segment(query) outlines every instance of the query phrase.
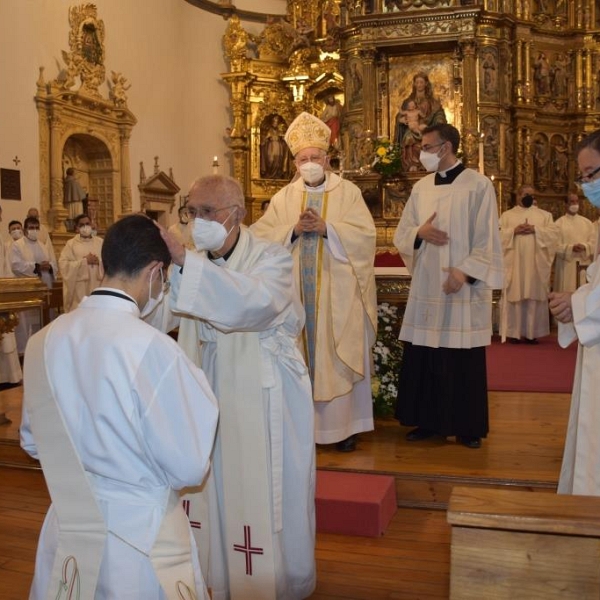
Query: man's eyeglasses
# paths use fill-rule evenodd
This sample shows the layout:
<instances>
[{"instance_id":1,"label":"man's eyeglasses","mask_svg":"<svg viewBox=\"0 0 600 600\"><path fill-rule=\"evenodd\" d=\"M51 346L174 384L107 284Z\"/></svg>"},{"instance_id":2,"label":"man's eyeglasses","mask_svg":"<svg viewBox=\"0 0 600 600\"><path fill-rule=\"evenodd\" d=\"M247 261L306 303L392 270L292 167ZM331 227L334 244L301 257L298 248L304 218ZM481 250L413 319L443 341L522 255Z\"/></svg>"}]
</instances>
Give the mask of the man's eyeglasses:
<instances>
[{"instance_id":1,"label":"man's eyeglasses","mask_svg":"<svg viewBox=\"0 0 600 600\"><path fill-rule=\"evenodd\" d=\"M594 176L600 172L600 166L589 173L588 174L580 176L579 178L575 179L575 183L580 186L581 184L589 182L593 179Z\"/></svg>"},{"instance_id":2,"label":"man's eyeglasses","mask_svg":"<svg viewBox=\"0 0 600 600\"><path fill-rule=\"evenodd\" d=\"M425 152L429 152L434 149L434 148L439 147L445 143L445 141L442 142L437 144L427 145L423 145L422 148Z\"/></svg>"},{"instance_id":3,"label":"man's eyeglasses","mask_svg":"<svg viewBox=\"0 0 600 600\"><path fill-rule=\"evenodd\" d=\"M191 207L187 207L186 212L187 216L191 219L200 218L210 220L214 219L214 216L220 211L229 209L233 208L237 208L237 205L231 205L215 209L214 207L201 206L197 208Z\"/></svg>"}]
</instances>

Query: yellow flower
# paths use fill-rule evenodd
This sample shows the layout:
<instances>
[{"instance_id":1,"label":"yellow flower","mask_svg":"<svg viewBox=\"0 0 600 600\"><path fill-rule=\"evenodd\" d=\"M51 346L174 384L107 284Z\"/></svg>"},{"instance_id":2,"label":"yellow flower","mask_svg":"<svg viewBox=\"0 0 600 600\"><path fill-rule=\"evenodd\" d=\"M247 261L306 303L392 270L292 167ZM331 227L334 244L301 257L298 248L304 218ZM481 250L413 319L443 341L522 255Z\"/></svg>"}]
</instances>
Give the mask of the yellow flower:
<instances>
[{"instance_id":1,"label":"yellow flower","mask_svg":"<svg viewBox=\"0 0 600 600\"><path fill-rule=\"evenodd\" d=\"M376 151L377 155L381 157L385 156L387 152L385 148L383 147L378 147Z\"/></svg>"},{"instance_id":2,"label":"yellow flower","mask_svg":"<svg viewBox=\"0 0 600 600\"><path fill-rule=\"evenodd\" d=\"M387 164L391 163L391 160L389 158L385 157L383 158L382 158L381 162L385 164Z\"/></svg>"}]
</instances>

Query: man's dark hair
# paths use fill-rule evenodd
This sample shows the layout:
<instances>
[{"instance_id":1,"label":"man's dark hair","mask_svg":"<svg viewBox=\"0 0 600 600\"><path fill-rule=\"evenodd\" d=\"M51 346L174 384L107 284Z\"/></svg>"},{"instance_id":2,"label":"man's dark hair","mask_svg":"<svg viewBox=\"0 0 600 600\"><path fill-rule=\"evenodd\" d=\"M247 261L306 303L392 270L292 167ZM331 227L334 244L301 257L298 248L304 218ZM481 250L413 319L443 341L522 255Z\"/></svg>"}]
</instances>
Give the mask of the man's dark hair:
<instances>
[{"instance_id":1,"label":"man's dark hair","mask_svg":"<svg viewBox=\"0 0 600 600\"><path fill-rule=\"evenodd\" d=\"M453 153L457 154L460 143L460 133L455 127L447 123L439 123L427 127L423 130L422 134L437 132L441 140L451 143Z\"/></svg>"},{"instance_id":2,"label":"man's dark hair","mask_svg":"<svg viewBox=\"0 0 600 600\"><path fill-rule=\"evenodd\" d=\"M16 224L18 224L22 227L23 227L22 223L20 221L16 220L13 220L8 223L8 227L10 230L10 227Z\"/></svg>"},{"instance_id":3,"label":"man's dark hair","mask_svg":"<svg viewBox=\"0 0 600 600\"><path fill-rule=\"evenodd\" d=\"M122 218L109 227L104 238L101 255L105 273L110 277L120 274L130 278L134 276L152 261L161 261L166 268L171 262L170 253L157 225L149 217L139 214L134 214Z\"/></svg>"},{"instance_id":4,"label":"man's dark hair","mask_svg":"<svg viewBox=\"0 0 600 600\"><path fill-rule=\"evenodd\" d=\"M35 217L27 217L24 221L23 225L23 229L27 230L30 224L37 225L39 228L40 224L39 219Z\"/></svg>"},{"instance_id":5,"label":"man's dark hair","mask_svg":"<svg viewBox=\"0 0 600 600\"><path fill-rule=\"evenodd\" d=\"M587 136L579 142L576 148L575 155L577 156L582 149L586 148L590 148L600 153L600 128Z\"/></svg>"},{"instance_id":6,"label":"man's dark hair","mask_svg":"<svg viewBox=\"0 0 600 600\"><path fill-rule=\"evenodd\" d=\"M86 214L78 214L74 219L74 223L75 227L78 227L81 220L81 219L88 218L88 215Z\"/></svg>"}]
</instances>

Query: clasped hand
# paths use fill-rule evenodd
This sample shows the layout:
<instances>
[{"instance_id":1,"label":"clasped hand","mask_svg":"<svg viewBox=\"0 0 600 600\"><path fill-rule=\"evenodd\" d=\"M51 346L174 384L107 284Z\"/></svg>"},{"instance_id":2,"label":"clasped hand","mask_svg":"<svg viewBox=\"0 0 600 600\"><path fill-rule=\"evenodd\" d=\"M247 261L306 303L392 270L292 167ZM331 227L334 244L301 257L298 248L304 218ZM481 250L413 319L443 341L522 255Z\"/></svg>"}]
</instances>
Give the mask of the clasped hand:
<instances>
[{"instance_id":1,"label":"clasped hand","mask_svg":"<svg viewBox=\"0 0 600 600\"><path fill-rule=\"evenodd\" d=\"M573 319L571 304L571 300L572 292L551 292L548 297L549 301L549 309L558 322L566 323L571 322Z\"/></svg>"},{"instance_id":2,"label":"clasped hand","mask_svg":"<svg viewBox=\"0 0 600 600\"><path fill-rule=\"evenodd\" d=\"M527 223L523 223L514 228L514 233L517 235L521 235L534 234L535 232L535 226Z\"/></svg>"},{"instance_id":3,"label":"clasped hand","mask_svg":"<svg viewBox=\"0 0 600 600\"><path fill-rule=\"evenodd\" d=\"M300 215L299 219L294 228L294 232L296 236L300 236L302 233L309 232L315 232L322 236L326 235L327 229L326 222L322 219L318 212L312 208L306 208Z\"/></svg>"}]
</instances>

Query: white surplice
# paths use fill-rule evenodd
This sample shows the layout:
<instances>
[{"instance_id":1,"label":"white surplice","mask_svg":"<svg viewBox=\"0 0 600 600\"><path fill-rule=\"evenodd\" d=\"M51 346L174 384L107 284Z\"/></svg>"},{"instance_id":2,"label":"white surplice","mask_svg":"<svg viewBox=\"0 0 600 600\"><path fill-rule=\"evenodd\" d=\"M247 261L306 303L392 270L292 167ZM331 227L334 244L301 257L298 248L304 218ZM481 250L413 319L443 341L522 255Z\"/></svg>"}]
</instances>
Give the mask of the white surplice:
<instances>
[{"instance_id":1,"label":"white surplice","mask_svg":"<svg viewBox=\"0 0 600 600\"><path fill-rule=\"evenodd\" d=\"M324 185L310 191L322 194L321 215L327 225L327 236L318 240L318 249L314 267L317 289L315 337L313 398L315 402L315 436L317 444L325 444L339 442L354 434L373 429L373 407L370 366L371 360L371 348L375 341L377 325L377 306L374 267L376 231L372 216L357 186L333 173L327 173ZM282 244L290 250L294 259L294 274L299 290L302 284L302 251L300 238L292 240L293 229L307 204L307 187L300 177L274 195L267 211L251 228L257 235Z\"/></svg>"},{"instance_id":2,"label":"white surplice","mask_svg":"<svg viewBox=\"0 0 600 600\"><path fill-rule=\"evenodd\" d=\"M146 600L164 600L165 596L158 583L149 556L174 490L200 483L208 471L218 415L217 403L204 375L185 355L172 339L141 321L137 305L129 299L107 295L92 295L81 303L80 307L54 321L46 340L47 373L63 417L109 530L95 600L118 598L142 598ZM51 506L44 523L39 541L31 600L45 600L57 542L58 526L55 509ZM28 398L27 377L36 377L34 372L26 374L21 440L22 448L36 458L37 450L27 414ZM194 560L197 592L202 598L203 581L198 562ZM188 527L184 534L193 539ZM175 510L184 510L180 502ZM66 485L70 474L65 473Z\"/></svg>"},{"instance_id":3,"label":"white surplice","mask_svg":"<svg viewBox=\"0 0 600 600\"><path fill-rule=\"evenodd\" d=\"M200 361L219 401L221 415L211 473L205 493L189 495L193 517L203 520L201 529L194 530L201 552L206 549L206 539L210 537L209 580L213 600L275 599L294 600L308 597L315 587L315 510L314 506L315 480L314 416L308 373L297 343L304 321L304 312L294 288L291 255L283 247L255 237L247 228L242 227L237 245L227 261L211 262L205 253L187 252L183 270L174 267L171 273L172 307L181 316L179 342L194 359ZM239 549L245 544L261 550L250 555ZM207 500L208 516L201 517L201 507Z\"/></svg>"},{"instance_id":4,"label":"white surplice","mask_svg":"<svg viewBox=\"0 0 600 600\"><path fill-rule=\"evenodd\" d=\"M14 331L3 334L0 340L0 383L17 383L21 381L22 377L22 371L19 360L15 332ZM0 236L0 278L6 278L13 277L5 251L7 247Z\"/></svg>"},{"instance_id":5,"label":"white surplice","mask_svg":"<svg viewBox=\"0 0 600 600\"><path fill-rule=\"evenodd\" d=\"M414 186L394 236L394 242L412 276L410 295L400 333L400 339L431 348L471 348L489 345L491 340L491 310L492 290L502 287L502 260L495 193L490 181L471 169L466 169L449 185L435 185L435 173L424 177ZM449 235L449 243L440 247L423 241L418 249L414 248L418 230L436 212L433 225ZM442 269L454 266L476 280L472 285L463 285L458 293L446 295L441 287L449 275Z\"/></svg>"},{"instance_id":6,"label":"white surplice","mask_svg":"<svg viewBox=\"0 0 600 600\"><path fill-rule=\"evenodd\" d=\"M552 287L554 291L574 291L579 285L577 269L577 262L584 266L589 265L593 258L596 249L597 237L597 227L588 219L580 215L567 213L558 219L555 223L559 230L559 242L556 253L554 278ZM574 252L572 247L576 244L581 244L585 246L585 250L580 252Z\"/></svg>"},{"instance_id":7,"label":"white surplice","mask_svg":"<svg viewBox=\"0 0 600 600\"><path fill-rule=\"evenodd\" d=\"M64 312L69 312L78 306L81 301L99 286L104 274L101 259L102 239L96 236L85 238L77 234L67 242L59 257L59 265L61 276L63 280L63 304ZM97 265L88 263L86 257L90 254L95 254L101 262Z\"/></svg>"},{"instance_id":8,"label":"white surplice","mask_svg":"<svg viewBox=\"0 0 600 600\"><path fill-rule=\"evenodd\" d=\"M588 282L577 289L571 299L573 322L568 324L558 323L558 340L561 347L566 347L578 338L579 343L565 447L558 487L558 493L600 496L600 437L598 424L600 423L600 404L597 399L600 383L600 258L587 268Z\"/></svg>"},{"instance_id":9,"label":"white surplice","mask_svg":"<svg viewBox=\"0 0 600 600\"><path fill-rule=\"evenodd\" d=\"M502 339L525 337L531 339L549 335L549 315L547 297L549 291L551 270L559 239L559 231L550 213L534 206L527 208L517 206L502 213L499 218L504 259L505 278L501 302L500 329ZM535 226L535 234L515 235L514 230L517 226L525 223Z\"/></svg>"}]
</instances>

